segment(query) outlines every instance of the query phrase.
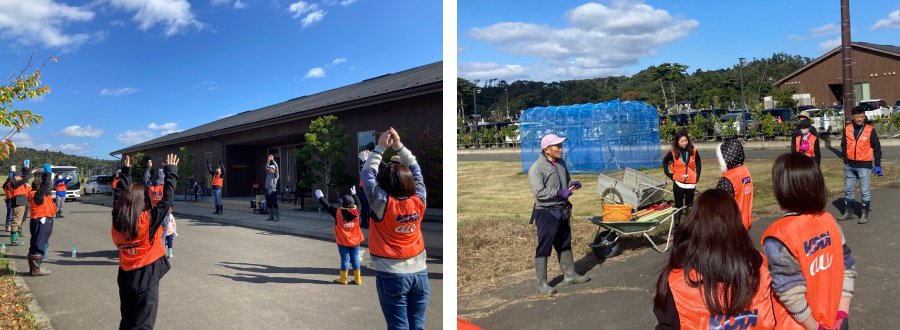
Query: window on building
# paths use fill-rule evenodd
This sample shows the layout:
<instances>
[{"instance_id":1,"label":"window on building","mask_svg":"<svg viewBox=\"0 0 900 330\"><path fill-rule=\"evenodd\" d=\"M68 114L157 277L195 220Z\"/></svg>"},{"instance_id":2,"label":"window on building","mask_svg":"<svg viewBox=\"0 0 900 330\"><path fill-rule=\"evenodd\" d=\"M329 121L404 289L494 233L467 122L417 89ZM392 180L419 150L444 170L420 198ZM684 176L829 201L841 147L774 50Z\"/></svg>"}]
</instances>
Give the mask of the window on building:
<instances>
[{"instance_id":1,"label":"window on building","mask_svg":"<svg viewBox=\"0 0 900 330\"><path fill-rule=\"evenodd\" d=\"M869 82L862 82L858 83L854 83L854 95L856 100L856 105L858 105L860 100L870 99L870 87Z\"/></svg>"}]
</instances>

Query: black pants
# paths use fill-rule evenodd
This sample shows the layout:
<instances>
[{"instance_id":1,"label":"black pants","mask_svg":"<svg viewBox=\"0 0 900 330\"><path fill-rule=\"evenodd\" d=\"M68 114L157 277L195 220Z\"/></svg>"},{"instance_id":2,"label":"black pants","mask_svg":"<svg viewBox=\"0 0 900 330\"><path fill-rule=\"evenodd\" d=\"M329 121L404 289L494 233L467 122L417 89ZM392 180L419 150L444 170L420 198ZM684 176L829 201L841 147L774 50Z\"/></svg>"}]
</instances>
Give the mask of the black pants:
<instances>
[{"instance_id":1,"label":"black pants","mask_svg":"<svg viewBox=\"0 0 900 330\"><path fill-rule=\"evenodd\" d=\"M128 272L119 268L117 279L119 289L121 318L119 329L154 329L159 299L159 281L171 267L167 258L163 257L148 265Z\"/></svg>"},{"instance_id":2,"label":"black pants","mask_svg":"<svg viewBox=\"0 0 900 330\"><path fill-rule=\"evenodd\" d=\"M42 255L46 253L45 249L45 245L47 245L53 229L53 222L52 218L48 217L44 219L44 223L41 223L41 219L30 219L30 231L31 235L28 255Z\"/></svg>"},{"instance_id":3,"label":"black pants","mask_svg":"<svg viewBox=\"0 0 900 330\"><path fill-rule=\"evenodd\" d=\"M267 208L272 209L278 209L278 195L277 191L272 191L274 192L267 192L265 196L266 196L266 198Z\"/></svg>"},{"instance_id":4,"label":"black pants","mask_svg":"<svg viewBox=\"0 0 900 330\"><path fill-rule=\"evenodd\" d=\"M557 251L557 254L564 251L571 250L570 210L563 208L538 208L534 210L534 219L537 227L538 243L536 250L535 257L550 257L553 248Z\"/></svg>"},{"instance_id":5,"label":"black pants","mask_svg":"<svg viewBox=\"0 0 900 330\"><path fill-rule=\"evenodd\" d=\"M676 183L673 188L674 198L674 206L677 208L684 206L690 207L692 204L694 199L695 189L684 189L679 186Z\"/></svg>"}]
</instances>

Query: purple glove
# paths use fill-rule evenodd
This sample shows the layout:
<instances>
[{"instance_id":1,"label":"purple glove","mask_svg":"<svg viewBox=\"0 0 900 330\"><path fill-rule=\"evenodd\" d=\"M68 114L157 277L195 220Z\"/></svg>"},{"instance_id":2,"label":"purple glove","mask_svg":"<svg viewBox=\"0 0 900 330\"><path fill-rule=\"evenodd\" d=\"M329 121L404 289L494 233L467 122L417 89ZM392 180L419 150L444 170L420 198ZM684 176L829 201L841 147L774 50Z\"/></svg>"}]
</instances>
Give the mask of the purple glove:
<instances>
[{"instance_id":1,"label":"purple glove","mask_svg":"<svg viewBox=\"0 0 900 330\"><path fill-rule=\"evenodd\" d=\"M570 186L575 188L576 189L580 189L582 187L582 183L580 181L576 180L572 180L570 183Z\"/></svg>"},{"instance_id":2,"label":"purple glove","mask_svg":"<svg viewBox=\"0 0 900 330\"><path fill-rule=\"evenodd\" d=\"M566 199L572 195L573 194L571 190L567 189L560 189L559 191L558 189L557 196L558 196L564 199Z\"/></svg>"}]
</instances>

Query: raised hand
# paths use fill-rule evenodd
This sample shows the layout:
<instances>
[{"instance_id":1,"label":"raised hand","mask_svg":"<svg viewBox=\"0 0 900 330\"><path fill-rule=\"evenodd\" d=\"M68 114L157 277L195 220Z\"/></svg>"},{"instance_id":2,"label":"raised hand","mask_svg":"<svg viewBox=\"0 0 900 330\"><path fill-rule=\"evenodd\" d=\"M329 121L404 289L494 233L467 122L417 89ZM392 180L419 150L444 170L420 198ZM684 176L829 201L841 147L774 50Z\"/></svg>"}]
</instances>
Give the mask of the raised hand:
<instances>
[{"instance_id":1,"label":"raised hand","mask_svg":"<svg viewBox=\"0 0 900 330\"><path fill-rule=\"evenodd\" d=\"M270 155L268 155L267 161L274 161L274 157L271 153Z\"/></svg>"},{"instance_id":2,"label":"raised hand","mask_svg":"<svg viewBox=\"0 0 900 330\"><path fill-rule=\"evenodd\" d=\"M321 190L317 189L314 193L317 199L323 198L324 196L324 195Z\"/></svg>"},{"instance_id":3,"label":"raised hand","mask_svg":"<svg viewBox=\"0 0 900 330\"><path fill-rule=\"evenodd\" d=\"M129 167L131 166L130 161L130 157L129 155L125 155L124 161L124 165L125 167Z\"/></svg>"},{"instance_id":4,"label":"raised hand","mask_svg":"<svg viewBox=\"0 0 900 330\"><path fill-rule=\"evenodd\" d=\"M350 189L351 195L356 195L356 191L355 186L351 186Z\"/></svg>"},{"instance_id":5,"label":"raised hand","mask_svg":"<svg viewBox=\"0 0 900 330\"><path fill-rule=\"evenodd\" d=\"M391 127L389 131L390 131L393 142L391 145L394 149L398 149L402 148L403 144L401 142L400 137L397 131L392 127Z\"/></svg>"},{"instance_id":6,"label":"raised hand","mask_svg":"<svg viewBox=\"0 0 900 330\"><path fill-rule=\"evenodd\" d=\"M153 167L152 165L153 165L152 159L148 159L147 162L147 169L149 169Z\"/></svg>"},{"instance_id":7,"label":"raised hand","mask_svg":"<svg viewBox=\"0 0 900 330\"><path fill-rule=\"evenodd\" d=\"M380 136L378 142L379 145L385 148L387 148L391 147L392 143L392 139L390 131L384 131Z\"/></svg>"},{"instance_id":8,"label":"raised hand","mask_svg":"<svg viewBox=\"0 0 900 330\"><path fill-rule=\"evenodd\" d=\"M170 165L177 166L179 162L179 160L177 156L175 154L171 153L167 155L166 160L166 165Z\"/></svg>"},{"instance_id":9,"label":"raised hand","mask_svg":"<svg viewBox=\"0 0 900 330\"><path fill-rule=\"evenodd\" d=\"M370 154L370 151L368 150L362 150L358 155L359 159L364 162L367 160Z\"/></svg>"}]
</instances>

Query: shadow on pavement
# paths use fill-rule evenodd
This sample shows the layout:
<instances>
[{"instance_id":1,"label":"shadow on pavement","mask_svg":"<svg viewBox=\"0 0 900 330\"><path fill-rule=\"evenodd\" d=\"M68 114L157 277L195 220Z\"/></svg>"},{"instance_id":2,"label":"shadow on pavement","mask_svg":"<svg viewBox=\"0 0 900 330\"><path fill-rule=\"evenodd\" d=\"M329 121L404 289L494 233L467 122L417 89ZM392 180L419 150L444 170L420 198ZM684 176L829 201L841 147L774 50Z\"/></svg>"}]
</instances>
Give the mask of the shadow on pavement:
<instances>
[{"instance_id":1,"label":"shadow on pavement","mask_svg":"<svg viewBox=\"0 0 900 330\"><path fill-rule=\"evenodd\" d=\"M310 274L333 275L337 275L339 271L338 265L340 260L336 258L335 263L335 268L298 267L282 267L267 265L245 263L223 262L220 263L221 266L237 271L270 274L282 273L299 274ZM362 265L362 276L375 276L375 271ZM428 279L443 279L443 273L428 272ZM226 276L224 275L212 274L218 276Z\"/></svg>"},{"instance_id":2,"label":"shadow on pavement","mask_svg":"<svg viewBox=\"0 0 900 330\"><path fill-rule=\"evenodd\" d=\"M102 250L100 251L95 251L89 252L77 251L77 255L76 259L89 258L97 258L118 259L118 250ZM66 257L70 259L71 251L54 251L61 257Z\"/></svg>"},{"instance_id":3,"label":"shadow on pavement","mask_svg":"<svg viewBox=\"0 0 900 330\"><path fill-rule=\"evenodd\" d=\"M251 274L237 274L233 276L229 275L215 274L210 274L208 275L223 277L235 281L253 283L261 284L266 283L295 283L318 284L338 284L333 282L327 281L307 279L282 277L274 277Z\"/></svg>"},{"instance_id":4,"label":"shadow on pavement","mask_svg":"<svg viewBox=\"0 0 900 330\"><path fill-rule=\"evenodd\" d=\"M861 207L860 203L856 201L851 201L849 207L851 208L851 212L857 219L861 214ZM840 213L844 212L845 208L844 198L837 198L831 203ZM841 215L839 214L833 216L839 223L856 219L840 220L837 218Z\"/></svg>"}]
</instances>

